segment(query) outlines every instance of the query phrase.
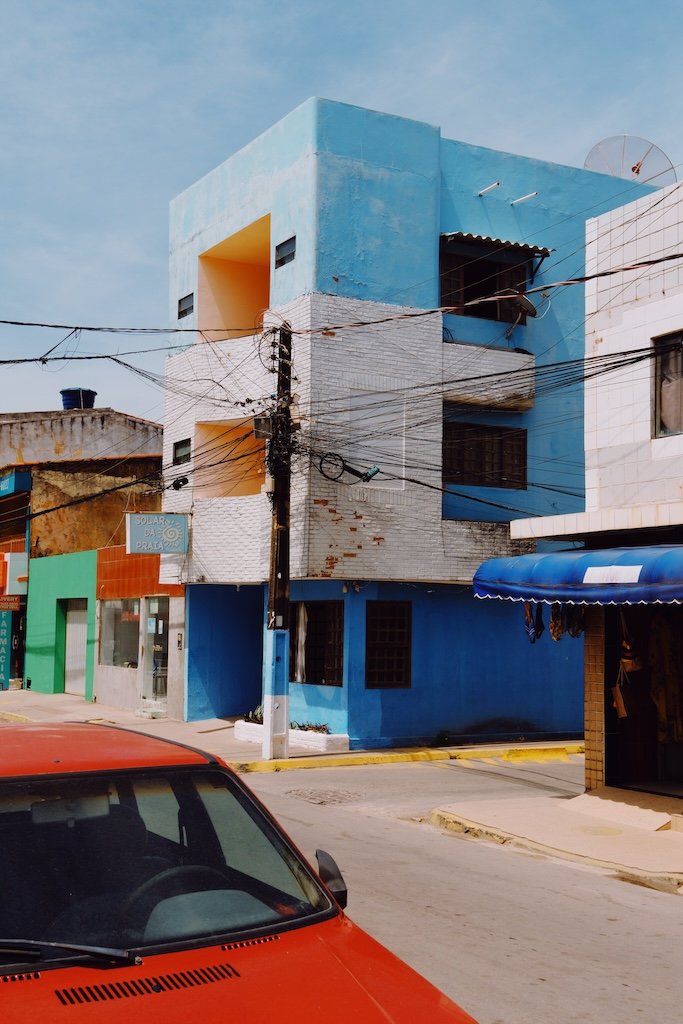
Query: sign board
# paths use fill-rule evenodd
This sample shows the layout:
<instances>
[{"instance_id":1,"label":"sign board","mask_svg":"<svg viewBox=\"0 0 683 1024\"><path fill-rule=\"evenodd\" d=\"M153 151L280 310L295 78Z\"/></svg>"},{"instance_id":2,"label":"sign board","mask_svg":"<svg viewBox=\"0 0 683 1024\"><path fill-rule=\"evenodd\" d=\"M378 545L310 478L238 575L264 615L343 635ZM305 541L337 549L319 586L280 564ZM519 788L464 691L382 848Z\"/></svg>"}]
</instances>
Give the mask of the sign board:
<instances>
[{"instance_id":1,"label":"sign board","mask_svg":"<svg viewBox=\"0 0 683 1024\"><path fill-rule=\"evenodd\" d=\"M9 685L9 681L11 673L11 612L5 611L0 611L0 689L7 689Z\"/></svg>"},{"instance_id":2,"label":"sign board","mask_svg":"<svg viewBox=\"0 0 683 1024\"><path fill-rule=\"evenodd\" d=\"M126 554L183 554L188 552L188 514L168 513L127 513L126 518Z\"/></svg>"},{"instance_id":3,"label":"sign board","mask_svg":"<svg viewBox=\"0 0 683 1024\"><path fill-rule=\"evenodd\" d=\"M13 611L18 612L20 609L20 597L17 593L16 595L0 595L0 611Z\"/></svg>"},{"instance_id":4,"label":"sign board","mask_svg":"<svg viewBox=\"0 0 683 1024\"><path fill-rule=\"evenodd\" d=\"M4 496L16 493L20 491L27 491L31 490L31 476L29 472L25 471L12 471L0 477L0 496Z\"/></svg>"},{"instance_id":5,"label":"sign board","mask_svg":"<svg viewBox=\"0 0 683 1024\"><path fill-rule=\"evenodd\" d=\"M28 579L28 554L24 552L6 552L0 554L0 559L3 563L0 567L0 591L7 595L26 595Z\"/></svg>"}]
</instances>

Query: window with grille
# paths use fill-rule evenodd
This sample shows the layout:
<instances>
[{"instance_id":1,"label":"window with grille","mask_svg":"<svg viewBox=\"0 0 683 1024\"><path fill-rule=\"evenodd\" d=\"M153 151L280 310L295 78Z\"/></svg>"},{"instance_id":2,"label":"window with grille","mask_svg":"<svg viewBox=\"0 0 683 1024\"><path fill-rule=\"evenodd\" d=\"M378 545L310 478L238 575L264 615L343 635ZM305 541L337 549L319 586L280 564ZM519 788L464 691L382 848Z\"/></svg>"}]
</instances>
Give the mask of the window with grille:
<instances>
[{"instance_id":1,"label":"window with grille","mask_svg":"<svg viewBox=\"0 0 683 1024\"><path fill-rule=\"evenodd\" d=\"M339 686L343 685L343 601L305 601L292 604L290 656L290 678L299 682L322 685Z\"/></svg>"},{"instance_id":2,"label":"window with grille","mask_svg":"<svg viewBox=\"0 0 683 1024\"><path fill-rule=\"evenodd\" d=\"M516 489L527 489L527 430L520 428L475 424L467 422L453 422L446 419L443 425L443 483L449 484Z\"/></svg>"},{"instance_id":3,"label":"window with grille","mask_svg":"<svg viewBox=\"0 0 683 1024\"><path fill-rule=\"evenodd\" d=\"M411 684L412 629L411 625L412 613L411 603L400 601L368 601L366 605L366 661L365 672L366 688L408 688Z\"/></svg>"},{"instance_id":4,"label":"window with grille","mask_svg":"<svg viewBox=\"0 0 683 1024\"><path fill-rule=\"evenodd\" d=\"M456 307L457 314L509 323L526 323L526 316L517 302L503 296L509 294L523 292L526 288L530 267L528 253L509 252L474 243L453 244L442 238L440 255L441 307ZM501 293L502 297L494 299L490 298Z\"/></svg>"},{"instance_id":5,"label":"window with grille","mask_svg":"<svg viewBox=\"0 0 683 1024\"><path fill-rule=\"evenodd\" d=\"M655 362L654 367L655 379L654 437L683 433L683 332L654 339L655 353Z\"/></svg>"}]
</instances>

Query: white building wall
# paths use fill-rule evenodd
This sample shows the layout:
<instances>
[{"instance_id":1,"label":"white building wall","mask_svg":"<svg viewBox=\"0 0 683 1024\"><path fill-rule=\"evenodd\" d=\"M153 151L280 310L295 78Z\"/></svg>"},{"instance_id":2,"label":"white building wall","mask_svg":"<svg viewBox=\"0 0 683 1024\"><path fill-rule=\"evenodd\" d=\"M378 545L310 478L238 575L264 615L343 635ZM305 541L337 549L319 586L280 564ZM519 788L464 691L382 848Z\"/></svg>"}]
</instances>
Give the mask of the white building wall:
<instances>
[{"instance_id":1,"label":"white building wall","mask_svg":"<svg viewBox=\"0 0 683 1024\"><path fill-rule=\"evenodd\" d=\"M441 316L398 307L317 294L302 297L277 313L293 327L293 391L298 397L302 425L293 459L291 517L291 577L469 582L476 568L488 557L527 549L509 542L507 524L442 521L441 458L444 381L453 390L454 353L443 343ZM173 468L172 476L187 475L191 485L166 492L163 510L192 512L192 552L184 559L162 556L162 581L253 582L268 578L271 508L266 493L243 498L192 500L192 463ZM231 419L246 397L258 400L249 407L266 408L275 389L275 377L264 370L254 338L231 342L198 344L169 360L164 465L171 465L173 442L192 435L196 421ZM335 479L335 458L362 472L377 464L381 472L365 483L346 473ZM482 352L470 345L468 369L461 352L457 364L464 379L471 377ZM491 402L502 401L500 379L491 382ZM195 393L210 381L200 401L188 400L187 391ZM476 381L476 401L487 400L480 380ZM485 373L496 372L487 349ZM507 371L509 359L497 368Z\"/></svg>"},{"instance_id":2,"label":"white building wall","mask_svg":"<svg viewBox=\"0 0 683 1024\"><path fill-rule=\"evenodd\" d=\"M518 539L669 526L683 523L683 435L654 437L655 364L653 338L683 330L683 259L670 258L683 251L683 189L679 183L587 222L586 275L604 274L586 284L586 360L614 357L617 363L623 354L643 355L641 360L586 379L585 396L586 513L524 520L511 523L511 535ZM643 261L656 261L652 265L614 273L605 273ZM587 363L589 372L598 365Z\"/></svg>"},{"instance_id":3,"label":"white building wall","mask_svg":"<svg viewBox=\"0 0 683 1024\"><path fill-rule=\"evenodd\" d=\"M585 422L587 511L680 501L683 496L683 480L680 469L683 452L683 435L653 438L654 360L650 358L586 382L586 417ZM652 338L683 330L683 259L665 260L649 267L599 278L588 287L586 351L587 358L652 349ZM590 224L587 273L594 273L647 260L658 260L683 251L683 190L677 185L595 219Z\"/></svg>"}]
</instances>

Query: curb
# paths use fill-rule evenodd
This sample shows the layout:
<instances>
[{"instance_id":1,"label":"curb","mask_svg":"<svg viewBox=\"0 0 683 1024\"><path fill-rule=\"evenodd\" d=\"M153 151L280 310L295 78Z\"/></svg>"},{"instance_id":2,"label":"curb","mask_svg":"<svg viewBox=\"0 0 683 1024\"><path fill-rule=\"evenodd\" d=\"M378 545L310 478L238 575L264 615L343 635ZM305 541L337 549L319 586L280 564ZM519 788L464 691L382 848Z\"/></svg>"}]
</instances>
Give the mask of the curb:
<instances>
[{"instance_id":1,"label":"curb","mask_svg":"<svg viewBox=\"0 0 683 1024\"><path fill-rule=\"evenodd\" d=\"M619 879L669 894L683 895L683 872L674 872L650 873L634 868L567 850L475 822L447 811L436 808L428 818L429 823L445 830L475 839L480 839L502 845L510 845L546 854L561 859L589 865L612 871Z\"/></svg>"},{"instance_id":2,"label":"curb","mask_svg":"<svg viewBox=\"0 0 683 1024\"><path fill-rule=\"evenodd\" d=\"M232 769L241 773L260 772L275 772L300 769L323 768L432 761L467 760L502 761L506 762L568 760L571 755L584 753L585 747L583 742L553 747L493 748L415 749L394 751L320 755L301 755L287 759L243 761L228 760Z\"/></svg>"}]
</instances>

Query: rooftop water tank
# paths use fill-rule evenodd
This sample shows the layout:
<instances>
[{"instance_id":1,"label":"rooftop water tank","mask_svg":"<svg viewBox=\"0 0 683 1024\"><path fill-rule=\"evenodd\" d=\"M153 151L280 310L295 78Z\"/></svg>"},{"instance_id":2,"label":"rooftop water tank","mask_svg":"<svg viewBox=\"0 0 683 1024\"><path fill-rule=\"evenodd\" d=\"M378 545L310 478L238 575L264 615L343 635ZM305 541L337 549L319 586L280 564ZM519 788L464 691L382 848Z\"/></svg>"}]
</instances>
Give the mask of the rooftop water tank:
<instances>
[{"instance_id":1,"label":"rooftop water tank","mask_svg":"<svg viewBox=\"0 0 683 1024\"><path fill-rule=\"evenodd\" d=\"M79 388L67 388L60 391L62 397L63 407L64 410L82 409L92 409L97 392L91 390Z\"/></svg>"}]
</instances>

